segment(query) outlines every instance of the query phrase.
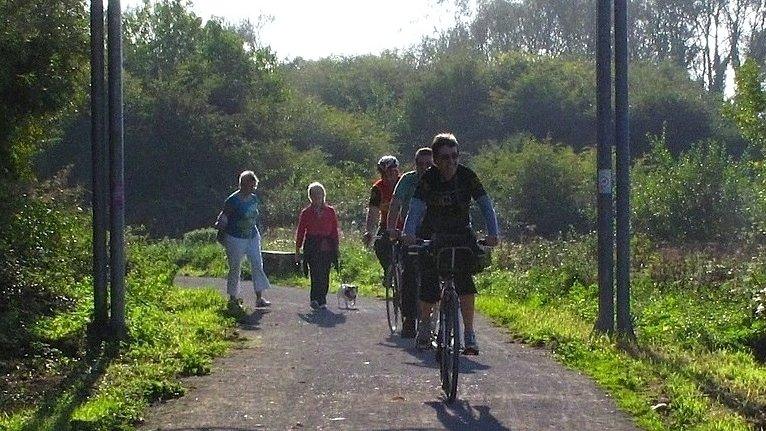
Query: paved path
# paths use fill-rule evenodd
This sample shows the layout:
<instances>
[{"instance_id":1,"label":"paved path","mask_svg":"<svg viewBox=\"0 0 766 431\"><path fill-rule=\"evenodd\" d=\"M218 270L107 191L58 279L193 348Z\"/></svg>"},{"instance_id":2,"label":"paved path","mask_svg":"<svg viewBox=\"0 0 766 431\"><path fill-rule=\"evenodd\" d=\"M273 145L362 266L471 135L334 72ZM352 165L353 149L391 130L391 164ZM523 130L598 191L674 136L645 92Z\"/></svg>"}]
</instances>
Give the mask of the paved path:
<instances>
[{"instance_id":1,"label":"paved path","mask_svg":"<svg viewBox=\"0 0 766 431\"><path fill-rule=\"evenodd\" d=\"M444 404L439 387L438 374L432 352L418 352L409 341L390 335L386 326L384 301L361 297L357 311L338 310L335 295L328 296L329 310L314 312L308 308L308 291L291 288L274 288L266 295L274 304L267 309L253 311L240 333L249 339L246 347L216 361L212 374L184 380L189 390L186 396L152 407L141 430L208 431L281 430L535 430L637 430L627 415L617 410L614 403L588 379L557 364L545 351L509 342L509 337L482 318L477 317L477 332L482 350L480 357L462 357L457 401L449 406ZM225 292L225 280L178 278L177 283L188 286L210 286ZM254 304L251 292L245 299L246 304Z\"/></svg>"}]
</instances>

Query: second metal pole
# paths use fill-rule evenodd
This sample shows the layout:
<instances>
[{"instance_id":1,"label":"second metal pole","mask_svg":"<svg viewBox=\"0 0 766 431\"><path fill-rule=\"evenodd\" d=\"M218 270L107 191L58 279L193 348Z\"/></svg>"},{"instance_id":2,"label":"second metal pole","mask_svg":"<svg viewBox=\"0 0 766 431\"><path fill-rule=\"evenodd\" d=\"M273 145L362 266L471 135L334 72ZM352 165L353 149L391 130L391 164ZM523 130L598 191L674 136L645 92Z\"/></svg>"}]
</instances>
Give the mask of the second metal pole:
<instances>
[{"instance_id":1,"label":"second metal pole","mask_svg":"<svg viewBox=\"0 0 766 431\"><path fill-rule=\"evenodd\" d=\"M617 194L616 199L617 209L616 224L617 238L616 310L617 316L617 332L620 337L626 339L635 339L630 311L630 159L629 108L629 93L628 72L629 64L627 14L627 0L614 0L615 34L615 125L617 168Z\"/></svg>"},{"instance_id":2,"label":"second metal pole","mask_svg":"<svg viewBox=\"0 0 766 431\"><path fill-rule=\"evenodd\" d=\"M104 49L104 17L103 4L101 0L92 0L91 5L91 112L92 201L92 250L93 256L92 265L94 296L93 320L91 330L98 339L105 337L108 327L108 298L107 223L107 180L105 126L105 120Z\"/></svg>"},{"instance_id":3,"label":"second metal pole","mask_svg":"<svg viewBox=\"0 0 766 431\"><path fill-rule=\"evenodd\" d=\"M120 0L108 0L108 52L109 62L108 66L109 104L110 183L111 197L110 228L111 294L111 320L110 325L114 339L123 339L127 334L125 319L125 259L124 240L125 220L124 213L125 203L124 170L123 115L122 88L122 41Z\"/></svg>"},{"instance_id":4,"label":"second metal pole","mask_svg":"<svg viewBox=\"0 0 766 431\"><path fill-rule=\"evenodd\" d=\"M597 24L598 28L597 41L597 146L597 183L598 281L599 289L598 318L594 327L597 332L611 334L614 329L614 321L613 252L614 248L612 187L612 157L613 135L611 103L612 88L611 75L611 0L598 0Z\"/></svg>"}]
</instances>

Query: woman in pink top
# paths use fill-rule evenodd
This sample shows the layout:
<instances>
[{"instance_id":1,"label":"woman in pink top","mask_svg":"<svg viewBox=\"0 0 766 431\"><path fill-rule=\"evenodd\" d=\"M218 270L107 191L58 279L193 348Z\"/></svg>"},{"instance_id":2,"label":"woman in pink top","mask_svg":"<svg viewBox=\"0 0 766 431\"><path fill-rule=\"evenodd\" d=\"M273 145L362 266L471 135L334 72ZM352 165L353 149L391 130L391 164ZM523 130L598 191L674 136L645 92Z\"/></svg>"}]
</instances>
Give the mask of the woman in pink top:
<instances>
[{"instance_id":1,"label":"woman in pink top","mask_svg":"<svg viewBox=\"0 0 766 431\"><path fill-rule=\"evenodd\" d=\"M310 293L310 305L313 310L326 308L326 297L328 292L330 267L338 258L338 222L335 210L332 206L327 205L325 201L326 193L324 186L317 182L308 185L308 194L311 204L301 211L296 232L296 247L295 258L297 263L300 257L301 246L303 250L304 262L309 268L311 284Z\"/></svg>"}]
</instances>

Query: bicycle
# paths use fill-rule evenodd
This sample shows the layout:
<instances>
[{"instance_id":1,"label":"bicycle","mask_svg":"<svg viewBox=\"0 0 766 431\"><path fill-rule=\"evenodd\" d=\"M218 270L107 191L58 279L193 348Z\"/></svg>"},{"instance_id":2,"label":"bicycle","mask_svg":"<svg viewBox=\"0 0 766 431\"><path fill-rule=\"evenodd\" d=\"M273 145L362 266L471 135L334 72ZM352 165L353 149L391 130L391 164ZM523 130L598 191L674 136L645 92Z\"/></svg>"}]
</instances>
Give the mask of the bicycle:
<instances>
[{"instance_id":1,"label":"bicycle","mask_svg":"<svg viewBox=\"0 0 766 431\"><path fill-rule=\"evenodd\" d=\"M450 404L456 399L461 348L460 337L460 309L459 298L455 288L455 274L471 272L470 264L475 258L475 248L463 245L455 245L466 237L450 235L438 238L436 243L432 240L422 240L422 245L411 246L408 250L408 254L415 255L431 254L435 257L441 291L441 297L439 305L438 330L434 343L436 360L439 365L441 387L445 394L445 401ZM480 250L487 252L490 248L479 242L477 245Z\"/></svg>"},{"instance_id":2,"label":"bicycle","mask_svg":"<svg viewBox=\"0 0 766 431\"><path fill-rule=\"evenodd\" d=\"M385 294L387 321L390 332L394 334L401 329L402 320L401 309L401 292L400 288L402 284L403 263L399 254L397 243L392 242L391 249L391 261L383 276L383 283ZM382 238L382 234L371 237L371 243Z\"/></svg>"}]
</instances>

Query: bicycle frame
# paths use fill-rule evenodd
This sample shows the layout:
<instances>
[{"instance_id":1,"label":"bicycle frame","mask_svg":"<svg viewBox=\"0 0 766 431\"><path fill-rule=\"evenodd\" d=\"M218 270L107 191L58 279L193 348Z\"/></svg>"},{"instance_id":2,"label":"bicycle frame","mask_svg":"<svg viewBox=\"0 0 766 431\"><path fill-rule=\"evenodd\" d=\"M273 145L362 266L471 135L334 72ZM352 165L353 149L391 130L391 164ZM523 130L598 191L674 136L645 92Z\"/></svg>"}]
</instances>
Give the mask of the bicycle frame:
<instances>
[{"instance_id":1,"label":"bicycle frame","mask_svg":"<svg viewBox=\"0 0 766 431\"><path fill-rule=\"evenodd\" d=\"M459 298L455 289L454 276L450 274L440 280L441 290L441 298L439 308L439 320L437 336L435 341L436 345L436 359L440 366L440 379L446 402L451 403L456 399L461 346L460 339L460 309Z\"/></svg>"},{"instance_id":2,"label":"bicycle frame","mask_svg":"<svg viewBox=\"0 0 766 431\"><path fill-rule=\"evenodd\" d=\"M451 247L440 247L434 250L437 271L439 275L440 296L438 329L435 344L436 358L439 366L441 386L447 403L451 403L456 399L461 346L460 337L461 332L460 323L460 310L459 297L455 288L455 274L463 271L460 255L473 255L473 249L466 246L453 246ZM422 250L428 248L433 242L425 241Z\"/></svg>"},{"instance_id":3,"label":"bicycle frame","mask_svg":"<svg viewBox=\"0 0 766 431\"><path fill-rule=\"evenodd\" d=\"M385 292L387 319L388 326L392 335L401 328L402 317L401 314L401 288L403 265L397 251L397 244L392 241L391 250L391 260L388 266L384 272L383 281L383 285ZM376 241L382 237L378 235L371 238L371 241Z\"/></svg>"},{"instance_id":4,"label":"bicycle frame","mask_svg":"<svg viewBox=\"0 0 766 431\"><path fill-rule=\"evenodd\" d=\"M440 378L445 397L445 402L450 403L456 399L460 356L461 351L460 302L455 285L455 275L468 272L468 266L462 257L475 257L475 248L462 245L433 247L434 243L430 240L424 240L420 246L413 246L408 250L408 254L419 255L423 253L429 253L435 257L440 289L439 322L437 336L435 342L437 363L439 363ZM478 248L488 251L490 247L477 243Z\"/></svg>"}]
</instances>

